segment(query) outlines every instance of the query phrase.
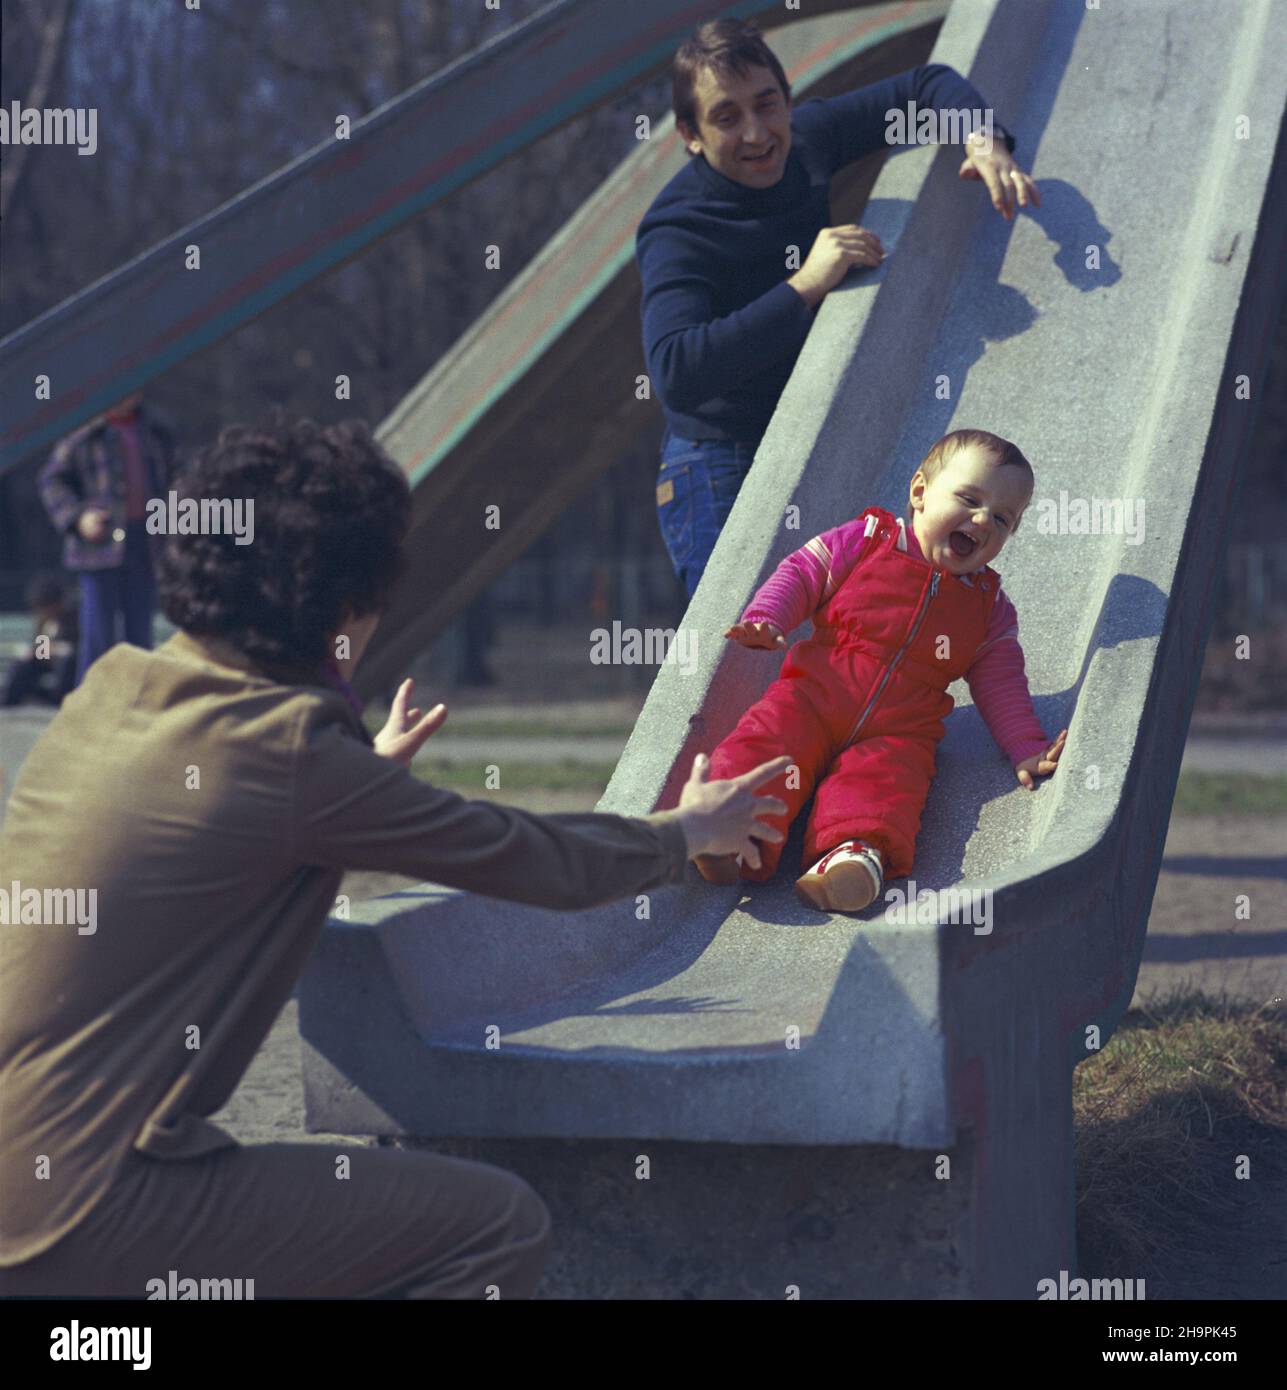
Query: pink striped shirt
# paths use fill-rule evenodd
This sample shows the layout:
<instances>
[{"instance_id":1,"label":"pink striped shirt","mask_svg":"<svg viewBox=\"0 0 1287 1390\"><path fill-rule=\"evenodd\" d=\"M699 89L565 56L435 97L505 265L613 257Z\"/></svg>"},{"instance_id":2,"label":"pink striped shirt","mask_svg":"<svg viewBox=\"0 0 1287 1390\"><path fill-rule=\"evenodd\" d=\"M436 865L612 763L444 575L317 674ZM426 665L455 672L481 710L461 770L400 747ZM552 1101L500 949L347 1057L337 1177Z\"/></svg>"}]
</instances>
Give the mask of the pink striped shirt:
<instances>
[{"instance_id":1,"label":"pink striped shirt","mask_svg":"<svg viewBox=\"0 0 1287 1390\"><path fill-rule=\"evenodd\" d=\"M999 747L1015 767L1025 759L1044 752L1050 744L1036 716L1027 680L1016 611L1003 589L998 591L984 639L965 676L975 704ZM786 635L810 618L835 595L856 564L864 541L876 528L875 516L860 516L817 536L800 549L786 557L753 598L740 621L771 621ZM919 558L924 558L913 529L899 516L899 548ZM970 575L964 575L963 582L972 583Z\"/></svg>"}]
</instances>

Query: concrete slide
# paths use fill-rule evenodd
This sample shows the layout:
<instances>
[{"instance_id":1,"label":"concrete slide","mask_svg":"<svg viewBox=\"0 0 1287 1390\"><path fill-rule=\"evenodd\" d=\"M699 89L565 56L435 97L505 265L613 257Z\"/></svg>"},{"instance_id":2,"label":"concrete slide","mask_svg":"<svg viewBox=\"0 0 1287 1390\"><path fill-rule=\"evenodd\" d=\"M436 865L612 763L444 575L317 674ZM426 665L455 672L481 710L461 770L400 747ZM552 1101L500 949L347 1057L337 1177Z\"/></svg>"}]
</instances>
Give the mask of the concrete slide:
<instances>
[{"instance_id":1,"label":"concrete slide","mask_svg":"<svg viewBox=\"0 0 1287 1390\"><path fill-rule=\"evenodd\" d=\"M856 919L804 910L790 891L800 848L788 845L780 880L745 892L692 882L581 914L532 910L427 886L371 903L328 925L300 990L309 1125L325 1130L466 1140L458 1149L522 1172L553 1208L558 1242L547 1291L592 1296L917 1297L1037 1297L1039 1280L1076 1272L1071 1087L1073 1067L1109 1039L1132 995L1246 440L1283 288L1285 74L1270 41L1285 19L1283 0L1164 0L1091 10L1077 0L955 0L933 52L987 93L1041 187L1042 208L1007 225L957 172L956 150L915 149L886 162L862 217L892 251L881 271L856 274L826 301L683 625L700 645L696 672L664 666L600 808L631 814L674 803L696 752L711 749L777 672L778 660L719 638L784 554L872 502L901 511L910 474L934 438L968 424L1016 439L1037 470L1035 505L998 565L1018 609L1037 710L1048 732L1072 726L1062 768L1034 794L1020 789L960 686L918 844L916 921L893 922L881 902ZM1082 504L1115 500L1144 525L1080 535L1068 521ZM983 923L952 921L960 902L987 906Z\"/></svg>"}]
</instances>

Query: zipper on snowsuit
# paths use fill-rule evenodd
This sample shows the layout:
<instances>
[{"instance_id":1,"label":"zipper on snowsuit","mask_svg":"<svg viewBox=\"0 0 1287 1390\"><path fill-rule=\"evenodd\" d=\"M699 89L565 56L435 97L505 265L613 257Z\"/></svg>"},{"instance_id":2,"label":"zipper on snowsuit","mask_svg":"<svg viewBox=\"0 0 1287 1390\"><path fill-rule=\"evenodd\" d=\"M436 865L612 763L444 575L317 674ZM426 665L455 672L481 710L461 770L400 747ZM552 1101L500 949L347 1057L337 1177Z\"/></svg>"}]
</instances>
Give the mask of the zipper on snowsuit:
<instances>
[{"instance_id":1,"label":"zipper on snowsuit","mask_svg":"<svg viewBox=\"0 0 1287 1390\"><path fill-rule=\"evenodd\" d=\"M930 586L923 594L920 606L913 623L900 647L886 667L875 689L843 742L842 747L848 747L875 705L896 667L915 638L922 624L929 605L938 590L942 572L936 569L933 574Z\"/></svg>"}]
</instances>

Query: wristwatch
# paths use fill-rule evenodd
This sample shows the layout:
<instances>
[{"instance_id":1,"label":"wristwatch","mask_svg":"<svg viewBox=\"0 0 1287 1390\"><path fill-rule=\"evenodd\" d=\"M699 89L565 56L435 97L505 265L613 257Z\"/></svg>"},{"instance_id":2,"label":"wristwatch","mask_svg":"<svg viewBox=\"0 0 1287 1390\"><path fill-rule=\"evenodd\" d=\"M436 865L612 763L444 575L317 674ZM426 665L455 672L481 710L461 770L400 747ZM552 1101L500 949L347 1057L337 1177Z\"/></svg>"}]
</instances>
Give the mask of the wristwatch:
<instances>
[{"instance_id":1,"label":"wristwatch","mask_svg":"<svg viewBox=\"0 0 1287 1390\"><path fill-rule=\"evenodd\" d=\"M992 124L993 131L1000 135L1006 146L1009 153L1013 155L1016 145L1016 140L1012 133L998 121L994 120ZM975 131L972 135L982 133ZM971 137L967 137L967 142Z\"/></svg>"}]
</instances>

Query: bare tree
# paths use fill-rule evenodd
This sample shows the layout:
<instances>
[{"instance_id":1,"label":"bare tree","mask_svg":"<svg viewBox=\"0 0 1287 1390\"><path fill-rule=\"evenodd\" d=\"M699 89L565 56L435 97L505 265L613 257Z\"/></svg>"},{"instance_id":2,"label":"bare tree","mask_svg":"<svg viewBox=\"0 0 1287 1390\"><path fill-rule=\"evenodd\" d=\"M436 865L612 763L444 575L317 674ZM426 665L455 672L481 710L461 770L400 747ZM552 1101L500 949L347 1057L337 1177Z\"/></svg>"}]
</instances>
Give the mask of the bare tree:
<instances>
[{"instance_id":1,"label":"bare tree","mask_svg":"<svg viewBox=\"0 0 1287 1390\"><path fill-rule=\"evenodd\" d=\"M340 111L356 120L542 8L548 0L508 0L501 13L468 0L261 0L253 5L160 6L153 0L0 0L7 23L2 79L8 91L37 93L36 69L50 73L45 89L63 105L100 107L100 145L95 159L36 158L10 194L0 292L0 334L12 331L330 137ZM379 421L458 339L633 148L633 113L661 114L651 88L579 118L436 205L357 258L164 376L148 395L172 416L184 451L210 440L231 420L259 417L271 404L325 422L351 413ZM0 569L57 563L56 543L35 495L35 459L0 484ZM583 550L598 503L588 502L560 531ZM501 271L484 271L482 248L493 241L503 247ZM353 378L353 399L336 401L333 381L341 371ZM52 44L53 18L65 8L59 45ZM651 493L646 480L634 505L645 505ZM603 486L622 486L618 469Z\"/></svg>"},{"instance_id":2,"label":"bare tree","mask_svg":"<svg viewBox=\"0 0 1287 1390\"><path fill-rule=\"evenodd\" d=\"M63 54L73 0L27 0L21 11L24 24L36 38L37 54L30 85L25 97L25 105L29 108L43 108L47 103ZM7 214L28 163L30 146L10 143L7 160L0 170L0 221Z\"/></svg>"}]
</instances>

